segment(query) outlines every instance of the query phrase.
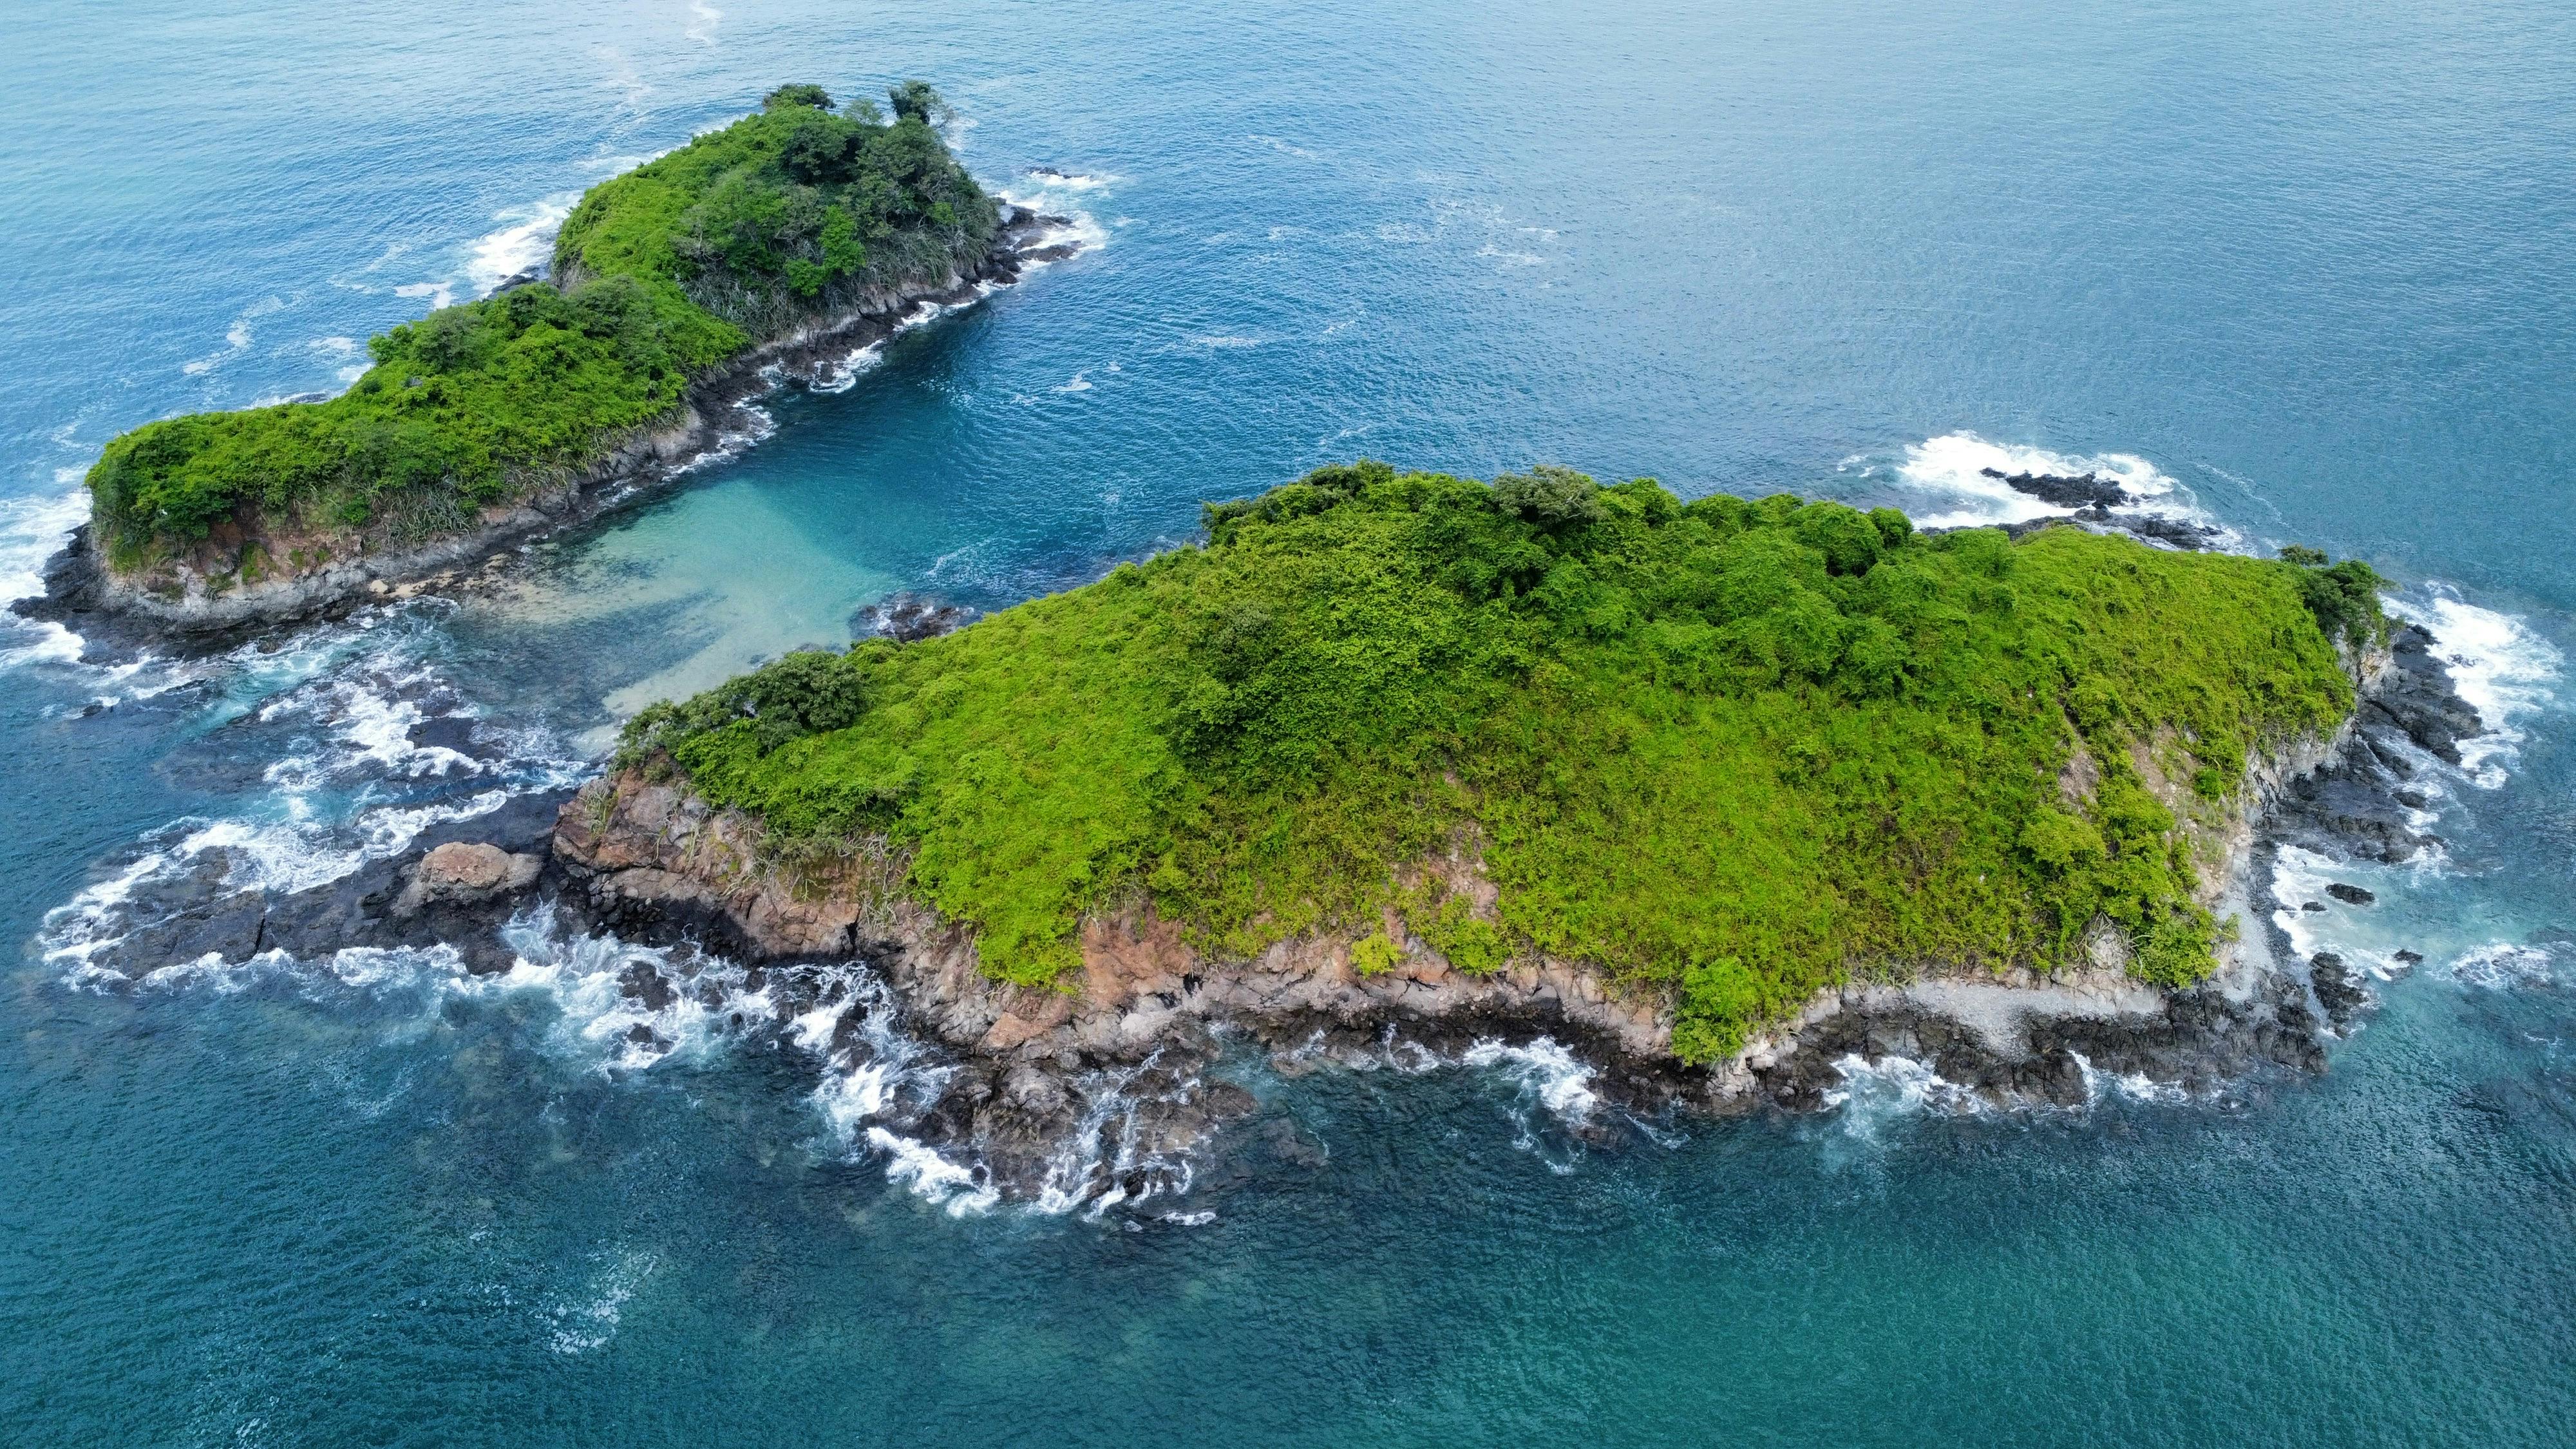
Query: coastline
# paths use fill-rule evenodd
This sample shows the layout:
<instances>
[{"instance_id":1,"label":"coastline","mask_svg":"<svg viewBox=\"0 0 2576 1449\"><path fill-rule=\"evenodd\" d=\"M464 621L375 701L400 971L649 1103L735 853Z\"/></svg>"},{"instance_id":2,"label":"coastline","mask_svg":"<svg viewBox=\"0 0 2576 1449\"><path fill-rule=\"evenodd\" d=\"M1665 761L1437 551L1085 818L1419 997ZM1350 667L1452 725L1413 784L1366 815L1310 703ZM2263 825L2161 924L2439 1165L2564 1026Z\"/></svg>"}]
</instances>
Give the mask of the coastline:
<instances>
[{"instance_id":1,"label":"coastline","mask_svg":"<svg viewBox=\"0 0 2576 1449\"><path fill-rule=\"evenodd\" d=\"M2208 898L2245 927L2210 980L2179 991L2131 979L2113 936L2086 967L2052 976L1913 968L1829 987L1711 1071L1683 1067L1668 1054L1672 1003L1625 995L1579 963L1542 960L1479 978L1420 951L1393 971L1363 976L1337 938L1281 943L1251 962L1201 962L1172 927L1130 909L1086 922L1078 991L1014 987L981 975L968 934L903 898L894 862L861 858L799 872L762 856L758 823L631 770L424 832L406 851L323 887L282 897L226 888L223 869L201 872L150 908L171 913L86 956L87 968L134 979L177 964L245 961L269 952L321 959L344 947L454 947L468 976L506 975L519 961L503 932L585 930L665 950L621 975L617 990L648 1017L672 1007L762 1013L855 1078L888 1070L887 1032L938 1064L915 1095L875 1094L865 1120L968 1192L1049 1201L1136 1197L1184 1185L1212 1142L1255 1103L1215 1069L1230 1055L1258 1051L1274 1072L1498 1061L1550 1077L1572 1131L1607 1130L1603 1103L1636 1117L1828 1109L1861 1072L1885 1072L1956 1102L2009 1107L2079 1106L2104 1089L2198 1097L2264 1074L2313 1075L2370 997L2336 962L2296 959L2263 897L2271 854L2288 844L2366 860L2423 849L2399 797L2410 753L2457 757L2457 740L2480 729L2419 626L2406 625L2387 651L2348 661L2360 687L2353 713L2331 737L2293 741L2256 761L2218 839ZM635 1051L668 1049L650 1025L635 1026Z\"/></svg>"},{"instance_id":2,"label":"coastline","mask_svg":"<svg viewBox=\"0 0 2576 1449\"><path fill-rule=\"evenodd\" d=\"M210 593L205 573L181 565L177 598L114 574L98 554L91 523L83 522L42 566L43 591L10 604L11 611L32 621L57 623L81 636L86 649L132 650L173 645L193 651L223 648L266 626L340 616L366 603L460 586L509 549L554 530L584 523L731 451L741 435L725 425L741 407L791 381L828 384L857 354L898 334L925 308L945 312L1017 283L1028 269L1069 258L1085 248L1070 234L1071 220L1006 201L995 243L971 272L869 293L860 306L747 349L694 380L669 424L630 436L595 462L511 505L485 510L476 529L402 548L356 554L300 574Z\"/></svg>"}]
</instances>

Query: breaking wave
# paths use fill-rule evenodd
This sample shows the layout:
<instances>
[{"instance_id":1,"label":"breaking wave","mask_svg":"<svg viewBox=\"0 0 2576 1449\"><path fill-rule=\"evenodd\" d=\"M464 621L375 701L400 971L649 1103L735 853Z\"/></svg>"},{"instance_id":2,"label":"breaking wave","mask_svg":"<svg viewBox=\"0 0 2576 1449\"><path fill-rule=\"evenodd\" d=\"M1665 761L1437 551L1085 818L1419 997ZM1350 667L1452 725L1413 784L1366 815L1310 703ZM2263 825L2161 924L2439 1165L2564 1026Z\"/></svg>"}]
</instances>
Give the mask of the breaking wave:
<instances>
[{"instance_id":1,"label":"breaking wave","mask_svg":"<svg viewBox=\"0 0 2576 1449\"><path fill-rule=\"evenodd\" d=\"M464 266L464 276L476 296L486 295L509 278L538 269L549 260L556 237L581 193L566 190L496 214L493 219L504 225L476 239L470 246Z\"/></svg>"},{"instance_id":2,"label":"breaking wave","mask_svg":"<svg viewBox=\"0 0 2576 1449\"><path fill-rule=\"evenodd\" d=\"M1894 489L1910 501L1906 510L1926 529L2016 524L2066 514L2071 510L2015 490L1998 475L2032 474L2071 477L2089 474L2118 485L2130 500L2126 507L2197 525L2215 526L2189 490L2141 456L2123 453L2067 454L2036 447L1992 442L1973 432L1959 431L1906 446L1895 459L1862 455L1843 460L1841 470ZM2220 541L2234 537L2221 531Z\"/></svg>"},{"instance_id":3,"label":"breaking wave","mask_svg":"<svg viewBox=\"0 0 2576 1449\"><path fill-rule=\"evenodd\" d=\"M2463 770L2478 787L2492 791L2504 784L2525 738L2521 725L2555 701L2555 690L2564 662L2563 653L2520 618L2466 602L2449 585L2435 584L2411 594L2390 597L2389 612L2425 628L2435 636L2437 653L2449 668L2456 692L2477 711L2487 733L2459 741Z\"/></svg>"},{"instance_id":4,"label":"breaking wave","mask_svg":"<svg viewBox=\"0 0 2576 1449\"><path fill-rule=\"evenodd\" d=\"M88 519L89 507L87 493L77 490L51 498L0 498L0 672L35 663L69 664L78 661L83 649L82 637L56 622L26 620L8 610L8 605L44 592L44 564L64 546L73 530Z\"/></svg>"}]
</instances>

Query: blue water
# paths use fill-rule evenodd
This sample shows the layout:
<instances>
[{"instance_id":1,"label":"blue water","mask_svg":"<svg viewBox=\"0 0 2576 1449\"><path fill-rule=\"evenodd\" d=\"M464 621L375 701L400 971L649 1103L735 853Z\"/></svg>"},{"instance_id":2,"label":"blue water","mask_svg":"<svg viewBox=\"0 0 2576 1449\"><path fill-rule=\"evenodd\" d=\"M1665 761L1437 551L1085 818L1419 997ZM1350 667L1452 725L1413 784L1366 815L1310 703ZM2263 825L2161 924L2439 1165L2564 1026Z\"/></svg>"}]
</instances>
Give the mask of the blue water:
<instances>
[{"instance_id":1,"label":"blue water","mask_svg":"<svg viewBox=\"0 0 2576 1449\"><path fill-rule=\"evenodd\" d=\"M338 386L365 335L514 271L579 189L802 78L849 90L927 76L959 106L961 154L990 184L1082 218L1094 249L894 342L847 393L772 397L759 446L538 557L491 598L411 605L208 660L82 665L59 634L0 629L0 933L21 942L0 1013L0 1438L51 1444L2172 1444L2555 1444L2576 1420L2576 766L2563 660L2575 643L2576 13L2556 5L1404 4L457 7L287 0L261 8L39 2L13 9L0 50L0 255L0 592L24 592L99 444L146 418ZM1189 537L1198 507L1358 453L1475 474L1547 459L1696 492L1799 489L1961 520L2011 514L1975 477L1982 465L2108 467L2251 549L2297 540L2372 559L2440 633L2497 736L2436 802L2447 854L2419 870L2289 864L2283 902L2353 879L2381 904L2293 916L2302 941L2386 969L2382 1008L2317 1081L2258 1081L2209 1100L2133 1082L2072 1113L1963 1112L1897 1071L1860 1075L1825 1117L1634 1127L1581 1100L1579 1063L1243 1076L1265 1103L1180 1199L1044 1214L939 1190L865 1135L854 1083L785 1034L698 1022L658 1061L626 1052L609 945L530 934L528 968L495 985L422 955L292 963L104 986L78 970L111 896L229 845L279 885L322 879L505 793L578 777L623 713L799 644L846 641L854 610L898 588L992 608ZM483 721L463 755L411 737L451 706Z\"/></svg>"}]
</instances>

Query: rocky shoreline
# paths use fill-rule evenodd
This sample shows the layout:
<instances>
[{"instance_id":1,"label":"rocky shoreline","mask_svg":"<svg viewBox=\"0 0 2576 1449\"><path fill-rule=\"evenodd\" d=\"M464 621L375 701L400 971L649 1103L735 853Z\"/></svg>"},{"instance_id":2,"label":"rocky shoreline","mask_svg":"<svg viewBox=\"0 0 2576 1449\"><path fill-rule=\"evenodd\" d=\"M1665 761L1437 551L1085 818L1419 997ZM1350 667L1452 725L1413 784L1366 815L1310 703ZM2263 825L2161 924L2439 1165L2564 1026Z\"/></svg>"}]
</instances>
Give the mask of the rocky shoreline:
<instances>
[{"instance_id":1,"label":"rocky shoreline","mask_svg":"<svg viewBox=\"0 0 2576 1449\"><path fill-rule=\"evenodd\" d=\"M354 536L339 541L348 556L298 574L225 589L210 589L210 580L228 574L218 557L147 582L119 577L99 554L90 525L82 524L43 568L44 591L10 606L23 617L63 624L93 648L114 651L177 646L194 651L229 647L264 627L343 615L370 602L470 587L484 568L497 565L515 547L548 532L587 521L677 477L730 444L728 425L742 406L791 380L828 384L856 353L893 335L922 307L956 307L1018 280L1025 268L1070 257L1082 248L1064 234L1071 220L1005 202L1001 230L975 267L916 284L872 290L851 310L748 350L693 382L673 422L630 438L596 462L511 505L484 510L474 530L406 546L370 550Z\"/></svg>"},{"instance_id":2,"label":"rocky shoreline","mask_svg":"<svg viewBox=\"0 0 2576 1449\"><path fill-rule=\"evenodd\" d=\"M309 960L349 946L453 946L469 973L507 972L516 959L499 928L541 914L556 926L671 947L662 963L629 967L619 989L650 1011L688 993L713 1010L752 995L781 1025L825 1007L840 1012L824 1050L837 1064L865 1059L869 1016L849 987L854 959L884 987L895 1028L939 1060L935 1092L871 1119L974 1166L976 1190L1043 1200L1131 1199L1186 1183L1209 1143L1256 1104L1212 1069L1231 1053L1259 1051L1283 1074L1327 1064L1419 1066L1550 1038L1592 1068L1581 1094L1636 1114L1818 1109L1836 1100L1855 1064L1905 1060L1961 1095L1996 1104L2082 1104L2106 1075L2199 1095L2265 1072L2314 1073L2371 999L2358 974L2331 956L2294 960L2267 897L2274 853L2290 845L2353 861L2401 859L2440 843L2422 829L2420 775L2482 728L2418 626L2354 664L2363 697L2334 739L2301 741L2260 762L2217 847L2211 904L2246 927L2211 981L2177 992L2131 979L2117 933L2097 932L2086 967L2049 976L1923 971L1832 988L1716 1070L1684 1069L1669 1056L1670 1004L1619 992L1579 964L1542 959L1484 977L1456 971L1418 942L1393 971L1362 975L1337 939L1281 943L1251 962L1203 963L1171 926L1138 907L1088 922L1076 990L1020 989L981 975L969 934L901 896L896 862L863 855L792 867L763 855L758 824L634 769L426 831L404 852L317 889L281 896L227 889L222 856L130 907L137 924L85 957L91 968L133 977L178 964L280 951ZM1471 893L1482 883L1471 859L1428 864Z\"/></svg>"}]
</instances>

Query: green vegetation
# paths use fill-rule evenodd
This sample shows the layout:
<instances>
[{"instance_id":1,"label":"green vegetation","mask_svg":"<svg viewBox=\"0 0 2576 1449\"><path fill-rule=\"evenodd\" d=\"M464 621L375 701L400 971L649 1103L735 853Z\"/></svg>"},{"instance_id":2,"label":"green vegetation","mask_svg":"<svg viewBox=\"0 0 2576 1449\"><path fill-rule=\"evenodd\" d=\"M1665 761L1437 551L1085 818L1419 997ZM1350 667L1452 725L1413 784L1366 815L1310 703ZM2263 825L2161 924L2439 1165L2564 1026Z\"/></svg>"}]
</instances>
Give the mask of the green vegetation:
<instances>
[{"instance_id":1,"label":"green vegetation","mask_svg":"<svg viewBox=\"0 0 2576 1449\"><path fill-rule=\"evenodd\" d=\"M1099 583L1003 611L943 639L792 656L682 704L653 707L629 725L625 760L680 768L710 800L751 811L800 851L883 838L906 852L917 897L977 929L987 971L1044 984L1074 964L1080 915L1139 893L1221 959L1305 932L1348 931L1362 972L1394 966L1382 912L1470 972L1542 950L1675 995L1680 1056L1711 1061L1824 983L1893 963L2057 964L2076 955L2097 916L2127 933L2139 975L2180 984L2207 974L2219 924L2198 903L2186 814L2216 812L2259 744L2334 725L2353 705L2308 565L2156 550L2070 528L1917 536L1901 514L1791 498L1678 500L1649 479L1607 487L1560 468L1476 482L1362 462L1208 510L1208 543L1119 568ZM1453 852L1478 856L1500 899L1482 911L1423 864Z\"/></svg>"},{"instance_id":2,"label":"green vegetation","mask_svg":"<svg viewBox=\"0 0 2576 1449\"><path fill-rule=\"evenodd\" d=\"M672 418L691 379L758 340L855 303L865 289L969 268L991 243L997 209L949 155L930 123L943 110L931 88L914 81L892 91L892 124L864 100L838 112L820 86L781 86L758 112L590 190L566 222L555 252L554 280L448 308L370 339L372 366L346 394L326 402L184 416L148 424L111 441L89 475L96 523L123 566L193 543L246 509L308 528L378 526L400 538L462 529L478 507L513 500L597 460L639 430Z\"/></svg>"}]
</instances>

